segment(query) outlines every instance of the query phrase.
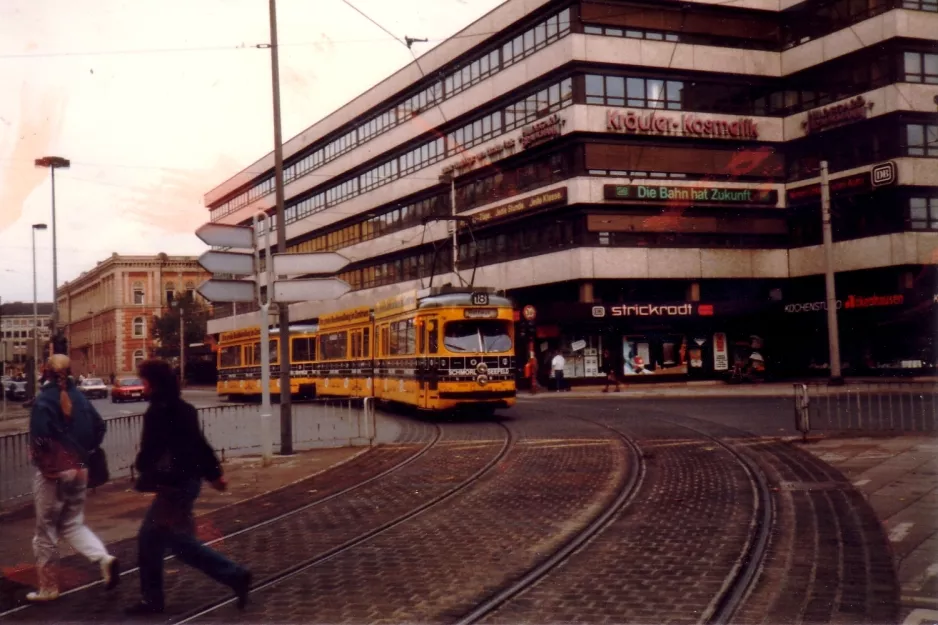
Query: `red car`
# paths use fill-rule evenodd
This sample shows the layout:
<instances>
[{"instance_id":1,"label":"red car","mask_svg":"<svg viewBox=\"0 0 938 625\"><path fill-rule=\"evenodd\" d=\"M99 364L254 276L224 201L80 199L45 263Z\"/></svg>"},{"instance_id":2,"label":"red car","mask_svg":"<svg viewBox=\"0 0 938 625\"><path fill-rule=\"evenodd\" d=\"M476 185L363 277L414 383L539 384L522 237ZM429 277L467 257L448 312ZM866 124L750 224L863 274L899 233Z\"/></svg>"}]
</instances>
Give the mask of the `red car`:
<instances>
[{"instance_id":1,"label":"red car","mask_svg":"<svg viewBox=\"0 0 938 625\"><path fill-rule=\"evenodd\" d=\"M136 378L126 378L117 380L111 390L111 399L112 403L127 401L140 401L144 400L144 389L141 381Z\"/></svg>"}]
</instances>

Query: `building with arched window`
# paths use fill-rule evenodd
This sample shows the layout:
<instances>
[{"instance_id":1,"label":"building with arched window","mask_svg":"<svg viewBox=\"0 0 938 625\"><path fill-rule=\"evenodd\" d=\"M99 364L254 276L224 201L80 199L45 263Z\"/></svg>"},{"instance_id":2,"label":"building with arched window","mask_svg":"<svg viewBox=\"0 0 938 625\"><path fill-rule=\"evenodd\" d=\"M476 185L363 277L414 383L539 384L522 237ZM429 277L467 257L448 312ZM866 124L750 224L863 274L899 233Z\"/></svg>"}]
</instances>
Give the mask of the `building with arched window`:
<instances>
[{"instance_id":1,"label":"building with arched window","mask_svg":"<svg viewBox=\"0 0 938 625\"><path fill-rule=\"evenodd\" d=\"M69 353L75 374L96 375L106 379L111 376L133 375L137 363L153 354L157 344L152 330L154 319L170 308L177 299L187 295L198 298L195 287L211 276L199 266L196 257L160 254L151 256L122 256L115 254L98 264L91 270L60 286L57 294L60 322L69 343Z\"/></svg>"}]
</instances>

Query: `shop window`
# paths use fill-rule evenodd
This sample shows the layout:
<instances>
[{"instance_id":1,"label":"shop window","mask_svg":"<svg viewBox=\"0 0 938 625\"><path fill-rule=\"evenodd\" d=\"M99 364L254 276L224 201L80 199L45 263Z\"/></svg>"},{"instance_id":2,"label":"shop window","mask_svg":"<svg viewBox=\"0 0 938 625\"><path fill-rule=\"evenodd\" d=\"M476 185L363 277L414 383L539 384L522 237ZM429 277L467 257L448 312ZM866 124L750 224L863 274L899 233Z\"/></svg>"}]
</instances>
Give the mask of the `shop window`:
<instances>
[{"instance_id":1,"label":"shop window","mask_svg":"<svg viewBox=\"0 0 938 625\"><path fill-rule=\"evenodd\" d=\"M912 82L932 84L938 84L938 53L904 52L904 63L905 81Z\"/></svg>"},{"instance_id":2,"label":"shop window","mask_svg":"<svg viewBox=\"0 0 938 625\"><path fill-rule=\"evenodd\" d=\"M914 197L909 199L910 221L911 228L917 230L938 230L938 197Z\"/></svg>"}]
</instances>

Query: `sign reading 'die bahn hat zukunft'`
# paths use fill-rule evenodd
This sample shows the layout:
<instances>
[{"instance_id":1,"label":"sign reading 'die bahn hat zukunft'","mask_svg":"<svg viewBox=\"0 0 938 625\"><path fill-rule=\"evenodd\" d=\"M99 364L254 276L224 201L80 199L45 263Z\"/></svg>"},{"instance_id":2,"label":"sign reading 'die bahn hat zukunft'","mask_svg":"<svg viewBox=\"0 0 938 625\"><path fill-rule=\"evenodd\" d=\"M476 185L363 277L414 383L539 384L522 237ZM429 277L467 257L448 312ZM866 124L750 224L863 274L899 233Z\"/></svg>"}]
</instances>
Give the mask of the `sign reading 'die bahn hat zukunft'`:
<instances>
[{"instance_id":1,"label":"sign reading 'die bahn hat zukunft'","mask_svg":"<svg viewBox=\"0 0 938 625\"><path fill-rule=\"evenodd\" d=\"M648 185L604 185L604 196L606 200L629 202L648 202L677 201L703 205L717 204L722 205L731 204L735 205L746 204L777 205L778 192L773 189L674 186L668 185L650 184Z\"/></svg>"}]
</instances>

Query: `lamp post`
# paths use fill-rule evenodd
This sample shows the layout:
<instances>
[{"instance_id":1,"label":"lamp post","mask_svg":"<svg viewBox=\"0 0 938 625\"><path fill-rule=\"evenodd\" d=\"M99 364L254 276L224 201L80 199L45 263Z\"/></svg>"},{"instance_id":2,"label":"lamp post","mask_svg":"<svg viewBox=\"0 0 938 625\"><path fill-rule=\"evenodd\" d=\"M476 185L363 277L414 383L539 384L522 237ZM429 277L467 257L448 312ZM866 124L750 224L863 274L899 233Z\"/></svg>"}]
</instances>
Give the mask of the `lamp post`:
<instances>
[{"instance_id":1,"label":"lamp post","mask_svg":"<svg viewBox=\"0 0 938 625\"><path fill-rule=\"evenodd\" d=\"M56 226L55 191L55 168L65 169L70 167L70 161L66 158L55 156L46 156L35 160L35 166L49 168L51 173L52 223L53 278L53 285L52 298L53 302L52 315L50 325L50 337L53 341L57 334L58 328L57 283L57 249ZM52 348L50 348L50 356L52 353Z\"/></svg>"},{"instance_id":2,"label":"lamp post","mask_svg":"<svg viewBox=\"0 0 938 625\"><path fill-rule=\"evenodd\" d=\"M32 259L33 281L33 350L34 372L36 367L38 367L39 358L38 301L37 295L36 250L36 231L47 229L47 225L42 223L32 225ZM35 397L35 389L33 395Z\"/></svg>"}]
</instances>

